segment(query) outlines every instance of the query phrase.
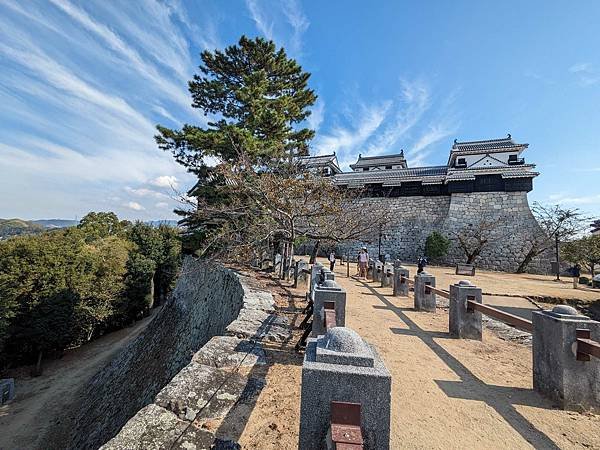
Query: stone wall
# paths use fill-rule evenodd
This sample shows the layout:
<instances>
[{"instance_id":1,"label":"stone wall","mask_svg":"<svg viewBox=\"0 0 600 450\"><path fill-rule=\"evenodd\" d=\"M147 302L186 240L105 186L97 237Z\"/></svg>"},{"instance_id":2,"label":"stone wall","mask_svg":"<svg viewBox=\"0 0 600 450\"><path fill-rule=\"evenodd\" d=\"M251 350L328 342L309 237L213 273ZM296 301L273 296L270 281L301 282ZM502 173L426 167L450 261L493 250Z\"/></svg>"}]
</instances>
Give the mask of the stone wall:
<instances>
[{"instance_id":1,"label":"stone wall","mask_svg":"<svg viewBox=\"0 0 600 450\"><path fill-rule=\"evenodd\" d=\"M159 391L183 368L189 363L194 353L215 335L222 334L226 328L238 315L244 303L244 289L235 273L222 267L208 264L189 257L184 260L181 276L171 297L143 332L133 341L106 367L93 378L80 394L81 400L79 409L67 413L57 426L53 427L47 435L48 448L75 449L96 449L114 436L125 423L141 409L152 402Z\"/></svg>"},{"instance_id":2,"label":"stone wall","mask_svg":"<svg viewBox=\"0 0 600 450\"><path fill-rule=\"evenodd\" d=\"M487 246L475 261L476 266L484 269L504 271L515 271L528 249L530 237L542 233L530 210L526 192L490 192L484 193L453 194L449 196L423 196L380 198L367 198L359 200L390 212L390 217L382 231L382 253L409 263L416 263L417 259L424 254L425 242L427 238L433 231L437 231L450 238L453 233L470 224L476 224L484 220L498 223L491 240L492 244ZM373 224L373 232L362 242L356 242L349 245L341 245L338 251L346 253L350 249L351 258L355 258L362 244L367 246L370 254L376 257L378 253L378 234L377 224ZM448 256L441 263L451 265L466 261L465 255L453 240ZM538 257L530 264L528 271L536 273L547 273L550 268L549 258Z\"/></svg>"}]
</instances>

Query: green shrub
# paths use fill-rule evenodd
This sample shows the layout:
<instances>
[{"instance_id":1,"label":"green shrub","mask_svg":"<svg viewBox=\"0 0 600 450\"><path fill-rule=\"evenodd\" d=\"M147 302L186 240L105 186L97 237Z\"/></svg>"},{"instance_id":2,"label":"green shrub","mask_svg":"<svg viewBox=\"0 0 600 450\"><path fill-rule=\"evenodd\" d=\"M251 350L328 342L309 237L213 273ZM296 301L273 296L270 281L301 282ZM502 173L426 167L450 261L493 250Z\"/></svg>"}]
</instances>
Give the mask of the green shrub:
<instances>
[{"instance_id":1,"label":"green shrub","mask_svg":"<svg viewBox=\"0 0 600 450\"><path fill-rule=\"evenodd\" d=\"M447 255L450 245L450 240L441 234L436 231L434 231L427 237L425 245L425 256L433 260L441 258Z\"/></svg>"}]
</instances>

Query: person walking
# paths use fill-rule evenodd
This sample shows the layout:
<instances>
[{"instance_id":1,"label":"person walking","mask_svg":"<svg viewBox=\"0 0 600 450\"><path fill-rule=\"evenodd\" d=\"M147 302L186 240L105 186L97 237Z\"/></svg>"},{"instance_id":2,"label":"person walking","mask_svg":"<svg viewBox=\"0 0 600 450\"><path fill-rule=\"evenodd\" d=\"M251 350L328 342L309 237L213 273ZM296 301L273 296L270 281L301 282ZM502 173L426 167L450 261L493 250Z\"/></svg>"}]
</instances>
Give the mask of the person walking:
<instances>
[{"instance_id":1,"label":"person walking","mask_svg":"<svg viewBox=\"0 0 600 450\"><path fill-rule=\"evenodd\" d=\"M334 251L332 251L329 256L330 267L330 271L334 272L334 268L336 260L336 256Z\"/></svg>"},{"instance_id":2,"label":"person walking","mask_svg":"<svg viewBox=\"0 0 600 450\"><path fill-rule=\"evenodd\" d=\"M417 273L419 274L423 272L424 271L424 267L426 266L428 262L426 257L420 257L418 260L417 264L418 268Z\"/></svg>"},{"instance_id":3,"label":"person walking","mask_svg":"<svg viewBox=\"0 0 600 450\"><path fill-rule=\"evenodd\" d=\"M579 264L575 264L575 266L573 266L571 270L573 278L573 288L577 290L578 286L579 279L581 275L581 267Z\"/></svg>"},{"instance_id":4,"label":"person walking","mask_svg":"<svg viewBox=\"0 0 600 450\"><path fill-rule=\"evenodd\" d=\"M360 278L366 278L367 274L367 267L369 260L369 255L366 247L363 247L360 252L358 257L358 261L360 270Z\"/></svg>"}]
</instances>

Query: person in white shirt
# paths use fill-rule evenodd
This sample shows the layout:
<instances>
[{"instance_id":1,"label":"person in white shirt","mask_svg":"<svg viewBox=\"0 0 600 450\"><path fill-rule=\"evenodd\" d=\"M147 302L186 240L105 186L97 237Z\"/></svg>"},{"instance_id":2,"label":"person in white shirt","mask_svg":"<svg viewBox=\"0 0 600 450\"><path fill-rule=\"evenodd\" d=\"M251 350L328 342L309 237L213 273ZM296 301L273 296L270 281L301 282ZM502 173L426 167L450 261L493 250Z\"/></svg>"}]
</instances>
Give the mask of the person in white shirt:
<instances>
[{"instance_id":1,"label":"person in white shirt","mask_svg":"<svg viewBox=\"0 0 600 450\"><path fill-rule=\"evenodd\" d=\"M334 269L335 264L336 260L335 252L333 251L332 251L329 256L330 268L331 271L335 270Z\"/></svg>"},{"instance_id":2,"label":"person in white shirt","mask_svg":"<svg viewBox=\"0 0 600 450\"><path fill-rule=\"evenodd\" d=\"M369 255L366 247L363 247L360 252L358 258L358 260L360 272L359 276L362 278L366 278L367 274L367 268L369 259Z\"/></svg>"}]
</instances>

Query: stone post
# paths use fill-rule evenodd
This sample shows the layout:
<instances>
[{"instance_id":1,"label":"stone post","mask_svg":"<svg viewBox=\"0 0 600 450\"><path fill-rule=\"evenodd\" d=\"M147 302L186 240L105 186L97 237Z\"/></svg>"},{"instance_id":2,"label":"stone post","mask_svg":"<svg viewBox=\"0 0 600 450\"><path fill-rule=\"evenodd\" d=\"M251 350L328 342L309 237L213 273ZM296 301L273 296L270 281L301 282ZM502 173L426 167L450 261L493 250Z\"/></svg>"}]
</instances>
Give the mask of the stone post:
<instances>
[{"instance_id":1,"label":"stone post","mask_svg":"<svg viewBox=\"0 0 600 450\"><path fill-rule=\"evenodd\" d=\"M14 380L13 378L9 378L5 379L0 379L0 406L10 401L14 398L15 393Z\"/></svg>"},{"instance_id":2,"label":"stone post","mask_svg":"<svg viewBox=\"0 0 600 450\"><path fill-rule=\"evenodd\" d=\"M361 404L361 427L365 449L389 449L390 427L391 377L375 348L367 343L353 330L343 327L336 327L328 330L326 334L317 338L308 340L302 371L299 449L318 449L325 448L325 441L330 425L331 401L357 403Z\"/></svg>"},{"instance_id":3,"label":"stone post","mask_svg":"<svg viewBox=\"0 0 600 450\"><path fill-rule=\"evenodd\" d=\"M436 312L436 294L430 290L428 286L435 287L436 285L435 276L424 271L419 274L415 275L414 280L415 281L414 288L414 306L415 310L419 311Z\"/></svg>"},{"instance_id":4,"label":"stone post","mask_svg":"<svg viewBox=\"0 0 600 450\"><path fill-rule=\"evenodd\" d=\"M317 262L312 266L311 270L310 281L310 289L309 291L312 297L313 289L314 291L314 286L318 283L321 276L321 272L323 268L322 264L321 264Z\"/></svg>"},{"instance_id":5,"label":"stone post","mask_svg":"<svg viewBox=\"0 0 600 450\"><path fill-rule=\"evenodd\" d=\"M394 266L394 284L393 295L396 296L408 297L409 293L409 286L407 281L409 278L409 270L401 265L400 261L398 261L398 264ZM403 276L406 279L402 279Z\"/></svg>"},{"instance_id":6,"label":"stone post","mask_svg":"<svg viewBox=\"0 0 600 450\"><path fill-rule=\"evenodd\" d=\"M482 336L482 322L481 313L477 311L470 311L467 307L467 300L471 300L482 304L482 291L467 280L462 280L457 283L450 286L449 313L449 329L450 335L455 337L469 339L481 340Z\"/></svg>"},{"instance_id":7,"label":"stone post","mask_svg":"<svg viewBox=\"0 0 600 450\"><path fill-rule=\"evenodd\" d=\"M334 272L330 271L329 269L324 267L322 270L322 274L321 283L327 280L335 280L335 276Z\"/></svg>"},{"instance_id":8,"label":"stone post","mask_svg":"<svg viewBox=\"0 0 600 450\"><path fill-rule=\"evenodd\" d=\"M335 302L336 322L337 326L345 326L346 292L334 280L326 280L323 284L315 287L314 295L313 318L312 330L311 335L315 337L325 333L324 320L325 316L324 307L325 302Z\"/></svg>"},{"instance_id":9,"label":"stone post","mask_svg":"<svg viewBox=\"0 0 600 450\"><path fill-rule=\"evenodd\" d=\"M535 390L551 398L564 409L573 410L600 410L600 362L598 358L590 357L588 361L578 360L576 349L577 330L589 330L590 339L600 342L600 323L578 313L575 308L565 305L557 305L550 311L533 311L533 384Z\"/></svg>"},{"instance_id":10,"label":"stone post","mask_svg":"<svg viewBox=\"0 0 600 450\"><path fill-rule=\"evenodd\" d=\"M393 265L389 263L385 263L383 267L381 279L381 287L387 287L391 286L393 282L393 278L394 270Z\"/></svg>"},{"instance_id":11,"label":"stone post","mask_svg":"<svg viewBox=\"0 0 600 450\"><path fill-rule=\"evenodd\" d=\"M383 263L378 260L375 261L375 266L373 278L373 281L377 282L381 282L382 275L383 271Z\"/></svg>"},{"instance_id":12,"label":"stone post","mask_svg":"<svg viewBox=\"0 0 600 450\"><path fill-rule=\"evenodd\" d=\"M368 262L367 279L374 280L375 278L375 270L376 272L375 266L375 262L371 257Z\"/></svg>"},{"instance_id":13,"label":"stone post","mask_svg":"<svg viewBox=\"0 0 600 450\"><path fill-rule=\"evenodd\" d=\"M307 262L303 260L299 260L298 263L298 282L301 283L307 283L308 279L309 279L308 274L304 271L309 269L309 266Z\"/></svg>"}]
</instances>

